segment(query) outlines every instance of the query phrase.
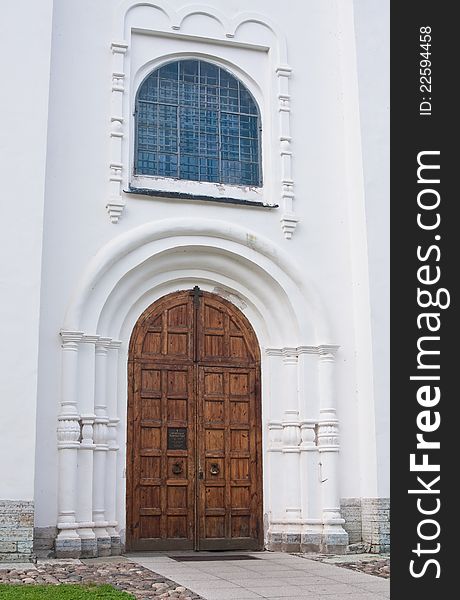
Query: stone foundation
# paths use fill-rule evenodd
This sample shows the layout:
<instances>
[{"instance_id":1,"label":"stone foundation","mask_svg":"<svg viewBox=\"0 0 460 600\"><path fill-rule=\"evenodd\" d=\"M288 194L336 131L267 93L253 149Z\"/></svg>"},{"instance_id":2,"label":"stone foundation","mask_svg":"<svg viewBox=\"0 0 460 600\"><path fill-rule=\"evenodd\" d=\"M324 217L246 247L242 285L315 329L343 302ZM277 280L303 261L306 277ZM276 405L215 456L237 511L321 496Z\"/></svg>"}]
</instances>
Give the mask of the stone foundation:
<instances>
[{"instance_id":1,"label":"stone foundation","mask_svg":"<svg viewBox=\"0 0 460 600\"><path fill-rule=\"evenodd\" d=\"M119 556L124 550L123 544L119 535L103 538L90 537L74 538L57 538L58 531L56 527L47 527L45 528L35 528L33 541L34 555L38 558L90 558L112 556Z\"/></svg>"},{"instance_id":2,"label":"stone foundation","mask_svg":"<svg viewBox=\"0 0 460 600\"><path fill-rule=\"evenodd\" d=\"M390 498L345 498L341 500L341 512L342 516L345 520L344 529L349 533L350 544L362 544L364 551L372 553L390 552Z\"/></svg>"},{"instance_id":3,"label":"stone foundation","mask_svg":"<svg viewBox=\"0 0 460 600\"><path fill-rule=\"evenodd\" d=\"M55 541L57 534L57 527L45 527L43 528L34 528L34 534L33 545L34 553L37 558L53 558L55 554Z\"/></svg>"},{"instance_id":4,"label":"stone foundation","mask_svg":"<svg viewBox=\"0 0 460 600\"><path fill-rule=\"evenodd\" d=\"M367 552L377 553L390 552L390 498L362 498L362 539Z\"/></svg>"},{"instance_id":5,"label":"stone foundation","mask_svg":"<svg viewBox=\"0 0 460 600\"><path fill-rule=\"evenodd\" d=\"M34 559L33 548L34 512L34 505L33 501L0 500L0 562L26 562Z\"/></svg>"},{"instance_id":6,"label":"stone foundation","mask_svg":"<svg viewBox=\"0 0 460 600\"><path fill-rule=\"evenodd\" d=\"M348 536L346 532L340 533L333 532L296 534L286 533L270 533L269 531L265 545L267 550L274 551L291 553L296 552L311 553L342 554L346 553L348 545Z\"/></svg>"},{"instance_id":7,"label":"stone foundation","mask_svg":"<svg viewBox=\"0 0 460 600\"><path fill-rule=\"evenodd\" d=\"M361 498L346 498L341 500L341 515L345 522L343 526L349 536L349 544L356 544L362 542L362 513Z\"/></svg>"}]
</instances>

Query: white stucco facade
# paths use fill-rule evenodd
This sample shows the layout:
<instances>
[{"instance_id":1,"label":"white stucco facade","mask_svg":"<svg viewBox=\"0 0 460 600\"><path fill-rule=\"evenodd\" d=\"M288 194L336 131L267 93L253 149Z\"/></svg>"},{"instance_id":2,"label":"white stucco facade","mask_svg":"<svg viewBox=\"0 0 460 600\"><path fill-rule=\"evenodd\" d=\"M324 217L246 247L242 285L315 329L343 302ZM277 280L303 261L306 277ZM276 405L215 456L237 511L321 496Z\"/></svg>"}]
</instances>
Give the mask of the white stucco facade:
<instances>
[{"instance_id":1,"label":"white stucco facade","mask_svg":"<svg viewBox=\"0 0 460 600\"><path fill-rule=\"evenodd\" d=\"M1 345L0 508L6 516L0 524L0 555L22 557L31 554L31 513L38 549L69 556L97 553L98 539L110 537L114 553L124 541L126 522L126 432L128 343L136 320L151 303L172 291L199 287L228 299L247 315L261 348L262 393L264 538L268 547L290 549L336 549L361 540L372 550L388 546L389 449L388 334L388 124L387 3L370 0L307 0L289 8L275 0L253 0L244 12L235 0L213 0L197 7L179 0L48 1L39 4L28 1L2 8L5 37L13 48L4 77L9 93L3 96L4 138L1 143L3 179L7 187L3 200ZM171 59L193 56L226 68L242 81L254 96L261 113L263 186L251 189L204 183L133 177L135 94L148 72ZM127 193L130 187L182 193L182 197ZM29 515L21 540L14 536L13 525L20 523L21 510ZM219 202L230 196L254 205ZM185 196L212 196L215 200L190 198Z\"/></svg>"}]
</instances>

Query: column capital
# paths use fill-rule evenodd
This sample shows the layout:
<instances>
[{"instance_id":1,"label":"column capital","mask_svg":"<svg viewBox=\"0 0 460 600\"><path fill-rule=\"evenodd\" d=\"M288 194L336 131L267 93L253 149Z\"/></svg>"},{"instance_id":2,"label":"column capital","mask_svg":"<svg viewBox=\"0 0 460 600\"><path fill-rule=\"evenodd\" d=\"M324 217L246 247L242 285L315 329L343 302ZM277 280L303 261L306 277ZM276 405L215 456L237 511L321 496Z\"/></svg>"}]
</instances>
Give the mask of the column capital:
<instances>
[{"instance_id":1,"label":"column capital","mask_svg":"<svg viewBox=\"0 0 460 600\"><path fill-rule=\"evenodd\" d=\"M334 361L340 346L336 345L326 344L318 346L318 350L320 357L321 360L330 361Z\"/></svg>"},{"instance_id":2,"label":"column capital","mask_svg":"<svg viewBox=\"0 0 460 600\"><path fill-rule=\"evenodd\" d=\"M84 333L80 331L70 330L65 330L61 329L60 334L62 341L63 349L68 345L73 345L77 344L83 339Z\"/></svg>"},{"instance_id":3,"label":"column capital","mask_svg":"<svg viewBox=\"0 0 460 600\"><path fill-rule=\"evenodd\" d=\"M95 334L84 334L82 341L84 343L92 344L96 344L100 337L99 335Z\"/></svg>"}]
</instances>

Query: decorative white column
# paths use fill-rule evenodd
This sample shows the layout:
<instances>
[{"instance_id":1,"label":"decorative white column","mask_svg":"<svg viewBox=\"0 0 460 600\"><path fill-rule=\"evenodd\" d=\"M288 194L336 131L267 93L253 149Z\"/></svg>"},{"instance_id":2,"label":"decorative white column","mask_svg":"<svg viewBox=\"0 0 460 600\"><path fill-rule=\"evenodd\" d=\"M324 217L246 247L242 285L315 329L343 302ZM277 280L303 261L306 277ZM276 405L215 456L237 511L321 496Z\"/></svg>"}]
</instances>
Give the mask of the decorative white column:
<instances>
[{"instance_id":1,"label":"decorative white column","mask_svg":"<svg viewBox=\"0 0 460 600\"><path fill-rule=\"evenodd\" d=\"M97 540L93 529L92 500L93 454L95 446L93 441L94 409L94 345L100 336L94 335L84 335L81 341L79 353L79 370L80 374L78 396L79 410L81 415L82 437L78 455L78 466L77 517L81 542L81 558L88 558L97 556Z\"/></svg>"},{"instance_id":2,"label":"decorative white column","mask_svg":"<svg viewBox=\"0 0 460 600\"><path fill-rule=\"evenodd\" d=\"M78 457L78 517L79 533L81 540L81 558L89 558L97 556L97 546L96 537L93 528L94 525L92 517L92 482L93 460L93 452L95 447L93 441L93 433L94 415L89 414L81 416L82 432L82 437Z\"/></svg>"},{"instance_id":3,"label":"decorative white column","mask_svg":"<svg viewBox=\"0 0 460 600\"><path fill-rule=\"evenodd\" d=\"M94 531L96 536L98 556L107 556L111 554L111 543L110 536L107 530L107 523L105 515L105 495L106 461L108 449L108 437L107 433L109 420L107 415L106 398L107 370L107 354L111 339L99 337L96 343L95 354L95 391L94 452L93 477L93 511Z\"/></svg>"},{"instance_id":4,"label":"decorative white column","mask_svg":"<svg viewBox=\"0 0 460 600\"><path fill-rule=\"evenodd\" d=\"M303 525L302 529L301 546L301 551L319 551L322 537L322 526L318 472L319 455L316 440L316 431L317 421L315 417L319 411L318 374L318 362L319 352L317 346L302 346L297 349L298 353L299 405L301 444L300 442L300 476L302 519Z\"/></svg>"},{"instance_id":5,"label":"decorative white column","mask_svg":"<svg viewBox=\"0 0 460 600\"><path fill-rule=\"evenodd\" d=\"M330 345L321 345L319 351L320 415L318 425L318 450L320 454L320 478L322 505L323 537L322 541L323 551L343 552L348 544L348 535L342 527L345 521L341 517L340 511L339 474L339 430L336 412L336 399L334 385L334 369L335 357L338 347Z\"/></svg>"},{"instance_id":6,"label":"decorative white column","mask_svg":"<svg viewBox=\"0 0 460 600\"><path fill-rule=\"evenodd\" d=\"M284 401L283 432L282 436L283 444L283 464L285 487L285 519L290 523L296 522L300 524L301 514L300 489L300 432L298 390L298 379L297 372L298 360L296 348L284 348L283 353L283 389Z\"/></svg>"},{"instance_id":7,"label":"decorative white column","mask_svg":"<svg viewBox=\"0 0 460 600\"><path fill-rule=\"evenodd\" d=\"M111 47L113 58L112 83L111 116L110 139L111 137L110 156L110 172L109 176L110 184L110 195L106 207L109 216L112 223L117 223L125 207L125 202L122 196L123 176L122 147L124 132L123 103L123 97L125 89L124 56L127 51L129 45L125 42L122 41L118 42L112 42Z\"/></svg>"},{"instance_id":8,"label":"decorative white column","mask_svg":"<svg viewBox=\"0 0 460 600\"><path fill-rule=\"evenodd\" d=\"M282 370L282 349L268 348L265 351L267 358L266 362L268 373L268 384L267 389L269 410L268 433L268 462L265 474L265 477L268 482L268 495L267 502L270 525L270 534L272 531L271 523L284 517L284 509L282 499L279 488L279 483L283 476L282 436L283 428L282 424L283 412L283 404L282 400L283 390L283 381L281 376Z\"/></svg>"},{"instance_id":9,"label":"decorative white column","mask_svg":"<svg viewBox=\"0 0 460 600\"><path fill-rule=\"evenodd\" d=\"M300 475L299 471L300 435L298 396L297 348L286 348L273 348L265 349L269 358L270 378L270 410L269 433L270 471L269 475L271 512L268 535L268 548L272 550L300 551L301 528Z\"/></svg>"},{"instance_id":10,"label":"decorative white column","mask_svg":"<svg viewBox=\"0 0 460 600\"><path fill-rule=\"evenodd\" d=\"M109 347L107 370L107 408L108 418L107 441L108 449L106 463L105 494L105 517L107 521L107 531L111 540L111 555L117 555L121 553L121 542L116 513L117 484L116 479L117 457L119 448L118 441L117 429L119 422L117 407L117 389L118 349L122 342L117 340L112 340Z\"/></svg>"},{"instance_id":11,"label":"decorative white column","mask_svg":"<svg viewBox=\"0 0 460 600\"><path fill-rule=\"evenodd\" d=\"M76 514L77 500L77 473L78 449L80 445L80 425L77 404L77 389L78 345L84 333L75 331L61 331L62 345L62 353L61 404L57 430L58 448L58 535L56 539L56 557L61 558L79 558L81 551L81 540L77 530Z\"/></svg>"}]
</instances>

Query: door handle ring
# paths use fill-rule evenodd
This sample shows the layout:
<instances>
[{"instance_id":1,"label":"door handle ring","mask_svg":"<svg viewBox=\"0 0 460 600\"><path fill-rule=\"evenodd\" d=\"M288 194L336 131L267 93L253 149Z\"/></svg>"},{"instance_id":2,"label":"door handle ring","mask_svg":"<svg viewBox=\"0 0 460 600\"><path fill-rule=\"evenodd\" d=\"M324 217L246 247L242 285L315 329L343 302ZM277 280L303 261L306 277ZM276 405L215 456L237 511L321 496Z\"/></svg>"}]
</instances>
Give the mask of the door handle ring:
<instances>
[{"instance_id":1,"label":"door handle ring","mask_svg":"<svg viewBox=\"0 0 460 600\"><path fill-rule=\"evenodd\" d=\"M210 471L211 475L217 475L220 473L220 469L218 464L216 463L211 463L210 467Z\"/></svg>"},{"instance_id":2,"label":"door handle ring","mask_svg":"<svg viewBox=\"0 0 460 600\"><path fill-rule=\"evenodd\" d=\"M172 470L173 474L177 475L182 473L183 471L183 464L179 462L175 462L172 468Z\"/></svg>"}]
</instances>

